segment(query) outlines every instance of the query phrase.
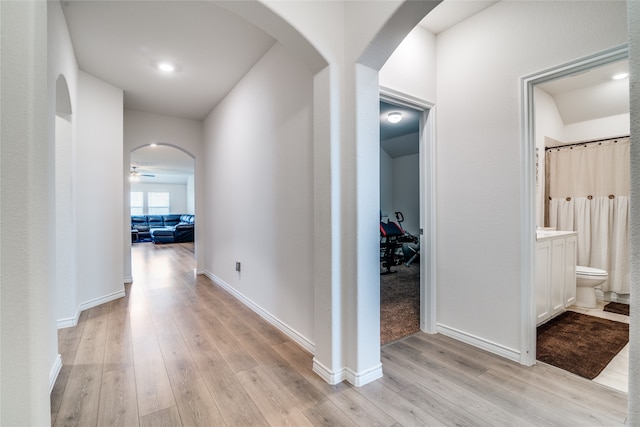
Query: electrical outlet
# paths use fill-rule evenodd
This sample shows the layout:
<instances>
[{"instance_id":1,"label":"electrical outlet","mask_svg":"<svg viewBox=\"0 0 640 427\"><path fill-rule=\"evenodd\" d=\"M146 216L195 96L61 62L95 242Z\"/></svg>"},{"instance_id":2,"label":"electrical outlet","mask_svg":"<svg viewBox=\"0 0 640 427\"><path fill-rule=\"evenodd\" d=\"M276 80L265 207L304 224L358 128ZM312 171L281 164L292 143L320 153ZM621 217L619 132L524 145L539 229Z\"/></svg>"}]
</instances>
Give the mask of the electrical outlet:
<instances>
[{"instance_id":1,"label":"electrical outlet","mask_svg":"<svg viewBox=\"0 0 640 427\"><path fill-rule=\"evenodd\" d=\"M242 271L241 270L241 264L240 262L236 262L236 265L235 270L238 272Z\"/></svg>"}]
</instances>

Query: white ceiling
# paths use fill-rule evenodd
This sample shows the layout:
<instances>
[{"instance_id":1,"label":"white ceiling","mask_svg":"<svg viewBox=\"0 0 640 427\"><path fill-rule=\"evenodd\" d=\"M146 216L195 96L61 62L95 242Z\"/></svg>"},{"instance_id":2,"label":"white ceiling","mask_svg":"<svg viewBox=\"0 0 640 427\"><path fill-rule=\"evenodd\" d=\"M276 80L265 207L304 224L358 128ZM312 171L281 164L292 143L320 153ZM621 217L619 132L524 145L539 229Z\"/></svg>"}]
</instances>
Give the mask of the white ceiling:
<instances>
[{"instance_id":1,"label":"white ceiling","mask_svg":"<svg viewBox=\"0 0 640 427\"><path fill-rule=\"evenodd\" d=\"M248 22L208 2L197 1L79 1L63 1L63 9L80 69L123 89L125 108L199 120L204 119L274 43L274 39ZM180 69L171 75L160 71L153 65L160 61L174 61Z\"/></svg>"},{"instance_id":2,"label":"white ceiling","mask_svg":"<svg viewBox=\"0 0 640 427\"><path fill-rule=\"evenodd\" d=\"M628 73L628 60L623 60L591 69L587 71L536 85L553 97L561 117L565 125L606 117L629 113L629 79L613 80L613 76L619 73Z\"/></svg>"},{"instance_id":3,"label":"white ceiling","mask_svg":"<svg viewBox=\"0 0 640 427\"><path fill-rule=\"evenodd\" d=\"M62 2L79 68L124 90L124 108L199 120L207 116L276 41L269 35L235 15L206 1L104 1L68 0ZM437 34L497 3L497 1L469 0L444 0L419 25ZM544 90L553 92L562 115L569 121L580 121L579 114L592 116L593 112L586 113L587 102L577 100L583 88L577 89L575 85L579 76L570 81L545 84ZM141 158L148 152L144 149L132 154L132 162L141 162L141 169L155 167L167 170L174 151L156 150L154 159ZM172 60L179 66L178 72L171 74L162 73L153 66L157 61ZM571 84L571 90L559 89L566 84ZM601 103L600 108L611 103ZM160 160L159 155L168 156ZM625 104L623 100L615 105Z\"/></svg>"},{"instance_id":4,"label":"white ceiling","mask_svg":"<svg viewBox=\"0 0 640 427\"><path fill-rule=\"evenodd\" d=\"M400 157L418 153L419 151L419 134L420 112L410 108L397 105L388 102L380 101L380 143L383 150L392 158ZM403 119L397 123L390 123L388 120L388 114L392 112L401 112ZM401 137L413 134L416 136L409 138L403 138Z\"/></svg>"},{"instance_id":5,"label":"white ceiling","mask_svg":"<svg viewBox=\"0 0 640 427\"><path fill-rule=\"evenodd\" d=\"M431 32L437 34L453 26L474 15L498 2L498 0L445 0L434 8L419 24Z\"/></svg>"},{"instance_id":6,"label":"white ceiling","mask_svg":"<svg viewBox=\"0 0 640 427\"><path fill-rule=\"evenodd\" d=\"M149 146L134 150L131 154L131 166L136 168L136 172L145 175L155 175L151 177L145 176L140 176L140 183L147 183L180 184L186 184L189 177L194 174L194 160L191 156L176 148L169 146L160 144L154 147Z\"/></svg>"}]
</instances>

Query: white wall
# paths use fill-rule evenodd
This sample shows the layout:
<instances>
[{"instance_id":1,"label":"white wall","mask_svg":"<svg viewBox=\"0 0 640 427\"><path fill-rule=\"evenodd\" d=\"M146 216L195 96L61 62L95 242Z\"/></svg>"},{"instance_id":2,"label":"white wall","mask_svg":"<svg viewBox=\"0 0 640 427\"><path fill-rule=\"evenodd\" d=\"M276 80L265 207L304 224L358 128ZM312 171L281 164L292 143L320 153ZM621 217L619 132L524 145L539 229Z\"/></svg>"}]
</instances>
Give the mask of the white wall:
<instances>
[{"instance_id":1,"label":"white wall","mask_svg":"<svg viewBox=\"0 0 640 427\"><path fill-rule=\"evenodd\" d=\"M275 44L205 121L206 190L206 274L222 281L310 343L314 342L313 270L313 162L312 129L313 81L311 73L300 63L289 55L280 44ZM242 263L242 273L235 272L236 260Z\"/></svg>"},{"instance_id":2,"label":"white wall","mask_svg":"<svg viewBox=\"0 0 640 427\"><path fill-rule=\"evenodd\" d=\"M403 156L391 159L385 151L381 149L380 154L381 158L380 165L380 204L383 215L388 216L389 221L397 222L394 212L401 211L406 219L402 226L406 231L415 236L419 236L420 222L420 199L419 188L420 184L419 165L419 154Z\"/></svg>"},{"instance_id":3,"label":"white wall","mask_svg":"<svg viewBox=\"0 0 640 427\"><path fill-rule=\"evenodd\" d=\"M190 175L188 179L186 186L186 196L187 196L185 213L190 214L195 214L195 175Z\"/></svg>"},{"instance_id":4,"label":"white wall","mask_svg":"<svg viewBox=\"0 0 640 427\"><path fill-rule=\"evenodd\" d=\"M55 253L56 265L55 306L56 321L59 326L74 326L78 307L76 277L76 265L74 208L75 204L73 175L74 164L73 139L73 122L56 115L55 122L55 199L56 223L55 227L56 237L56 248Z\"/></svg>"},{"instance_id":5,"label":"white wall","mask_svg":"<svg viewBox=\"0 0 640 427\"><path fill-rule=\"evenodd\" d=\"M187 184L138 183L132 183L129 191L133 192L137 191L145 193L144 198L145 214L148 214L146 209L147 205L146 197L148 192L166 192L170 193L170 214L183 214L187 213Z\"/></svg>"},{"instance_id":6,"label":"white wall","mask_svg":"<svg viewBox=\"0 0 640 427\"><path fill-rule=\"evenodd\" d=\"M432 101L436 99L436 65L434 60L436 47L436 36L422 27L417 26L406 37L383 66L379 73L380 86L398 91L425 100Z\"/></svg>"},{"instance_id":7,"label":"white wall","mask_svg":"<svg viewBox=\"0 0 640 427\"><path fill-rule=\"evenodd\" d=\"M130 168L130 155L133 150L154 143L166 144L182 151L194 158L195 164L195 176L192 185L194 197L189 203L185 199L184 213L192 213L196 215L195 228L195 270L201 274L204 263L204 223L198 219L204 217L204 204L199 202L205 200L204 179L205 170L203 152L203 121L179 118L131 110L124 110L124 150L121 166L122 174L128 176ZM126 227L123 231L125 237L129 232L128 228L130 221L130 181L126 178L121 190L125 208L122 214ZM131 247L130 238L125 238L123 250L124 256L124 281L133 281L131 270ZM190 203L192 212L188 212Z\"/></svg>"},{"instance_id":8,"label":"white wall","mask_svg":"<svg viewBox=\"0 0 640 427\"><path fill-rule=\"evenodd\" d=\"M116 231L124 228L122 213L124 208L122 195L123 175L121 170L123 151L123 91L80 70L78 81L77 137L76 164L77 244L77 266L78 300L84 308L90 307L124 295L122 250L123 244L123 234Z\"/></svg>"},{"instance_id":9,"label":"white wall","mask_svg":"<svg viewBox=\"0 0 640 427\"><path fill-rule=\"evenodd\" d=\"M564 135L564 123L563 123L556 105L552 97L546 92L538 88L534 88L534 104L535 136L536 152L538 156L537 163L536 206L536 226L544 227L545 165L545 137L549 137L559 141L563 141Z\"/></svg>"},{"instance_id":10,"label":"white wall","mask_svg":"<svg viewBox=\"0 0 640 427\"><path fill-rule=\"evenodd\" d=\"M53 139L50 143L54 145L54 162L56 218L56 244L55 253L57 268L62 268L57 274L56 283L52 291L53 295L49 300L54 316L48 326L52 353L57 356L58 352L57 329L60 324L70 325L74 324L80 302L78 298L78 286L76 282L77 270L75 224L77 218L75 201L76 193L74 178L76 157L75 153L77 93L78 68L65 19L59 2L47 2L48 20L47 24L48 36L48 65L49 107L53 128L49 134ZM57 95L58 79L64 79L70 102L71 116L64 119L55 117L58 102ZM60 360L51 359L50 364L54 382Z\"/></svg>"},{"instance_id":11,"label":"white wall","mask_svg":"<svg viewBox=\"0 0 640 427\"><path fill-rule=\"evenodd\" d=\"M390 214L395 222L395 216L393 212L398 211L403 213L405 220L401 226L409 233L415 236L419 236L420 224L420 193L419 154L404 156L393 159L393 207L394 211Z\"/></svg>"},{"instance_id":12,"label":"white wall","mask_svg":"<svg viewBox=\"0 0 640 427\"><path fill-rule=\"evenodd\" d=\"M437 84L438 186L438 323L441 330L454 332L515 358L520 347L521 219L520 110L519 79L523 76L622 44L626 42L626 4L622 2L499 2L479 14L440 34L437 40L438 80Z\"/></svg>"},{"instance_id":13,"label":"white wall","mask_svg":"<svg viewBox=\"0 0 640 427\"><path fill-rule=\"evenodd\" d=\"M52 190L54 125L55 107L47 92L47 2L0 2L0 37L2 41L0 116L0 179L2 186L0 209L0 323L1 329L0 352L0 424L4 426L50 426L49 372L57 355L56 349L51 347L52 320L53 316L51 307L54 263L53 250L55 243L53 235L54 211Z\"/></svg>"},{"instance_id":14,"label":"white wall","mask_svg":"<svg viewBox=\"0 0 640 427\"><path fill-rule=\"evenodd\" d=\"M640 424L640 371L640 321L640 295L638 283L640 283L640 225L640 210L632 209L630 213L631 253L631 294L630 309L631 313L630 320L630 341L628 407L628 425L633 426ZM628 2L629 26L630 78L630 87L634 89L630 93L630 118L632 137L634 141L640 133L640 96L637 90L640 84L640 37L640 3L632 1ZM640 151L637 143L632 143L631 148L631 198L637 200L640 195Z\"/></svg>"},{"instance_id":15,"label":"white wall","mask_svg":"<svg viewBox=\"0 0 640 427\"><path fill-rule=\"evenodd\" d=\"M393 160L381 147L380 152L380 209L383 215L388 215L392 220L394 211L393 202Z\"/></svg>"},{"instance_id":16,"label":"white wall","mask_svg":"<svg viewBox=\"0 0 640 427\"><path fill-rule=\"evenodd\" d=\"M595 139L621 136L630 134L630 116L628 113L608 117L570 124L565 126L564 131L564 142L574 142Z\"/></svg>"}]
</instances>

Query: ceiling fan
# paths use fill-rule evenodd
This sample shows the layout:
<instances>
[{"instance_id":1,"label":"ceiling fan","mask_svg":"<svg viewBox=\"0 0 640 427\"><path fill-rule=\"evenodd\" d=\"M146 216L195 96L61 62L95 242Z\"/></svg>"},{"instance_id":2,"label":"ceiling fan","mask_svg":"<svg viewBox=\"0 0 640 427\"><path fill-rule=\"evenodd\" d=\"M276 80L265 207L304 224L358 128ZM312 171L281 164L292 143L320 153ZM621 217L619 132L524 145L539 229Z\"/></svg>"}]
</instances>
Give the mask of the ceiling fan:
<instances>
[{"instance_id":1,"label":"ceiling fan","mask_svg":"<svg viewBox=\"0 0 640 427\"><path fill-rule=\"evenodd\" d=\"M155 177L155 175L151 174L145 174L137 171L137 167L136 166L132 166L131 168L129 180L132 182L136 182L140 181L140 177Z\"/></svg>"}]
</instances>

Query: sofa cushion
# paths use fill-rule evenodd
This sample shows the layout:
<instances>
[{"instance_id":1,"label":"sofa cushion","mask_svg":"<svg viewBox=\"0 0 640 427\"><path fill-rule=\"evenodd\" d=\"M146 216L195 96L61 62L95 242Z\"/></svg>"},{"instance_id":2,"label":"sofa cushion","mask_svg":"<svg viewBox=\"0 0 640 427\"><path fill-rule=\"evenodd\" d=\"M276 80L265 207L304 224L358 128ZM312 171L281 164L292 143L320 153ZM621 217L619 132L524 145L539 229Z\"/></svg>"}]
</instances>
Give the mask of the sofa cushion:
<instances>
[{"instance_id":1,"label":"sofa cushion","mask_svg":"<svg viewBox=\"0 0 640 427\"><path fill-rule=\"evenodd\" d=\"M189 214L185 214L180 216L180 223L189 224L194 224L194 215Z\"/></svg>"},{"instance_id":2,"label":"sofa cushion","mask_svg":"<svg viewBox=\"0 0 640 427\"><path fill-rule=\"evenodd\" d=\"M141 215L143 216L131 216L131 227L132 231L134 229L140 232L145 232L149 230L148 220L147 216Z\"/></svg>"},{"instance_id":3,"label":"sofa cushion","mask_svg":"<svg viewBox=\"0 0 640 427\"><path fill-rule=\"evenodd\" d=\"M149 227L152 228L160 228L164 227L163 215L149 215L148 218Z\"/></svg>"},{"instance_id":4,"label":"sofa cushion","mask_svg":"<svg viewBox=\"0 0 640 427\"><path fill-rule=\"evenodd\" d=\"M173 214L171 215L163 215L163 222L165 227L175 226L176 224L180 223L180 221L181 215Z\"/></svg>"}]
</instances>

